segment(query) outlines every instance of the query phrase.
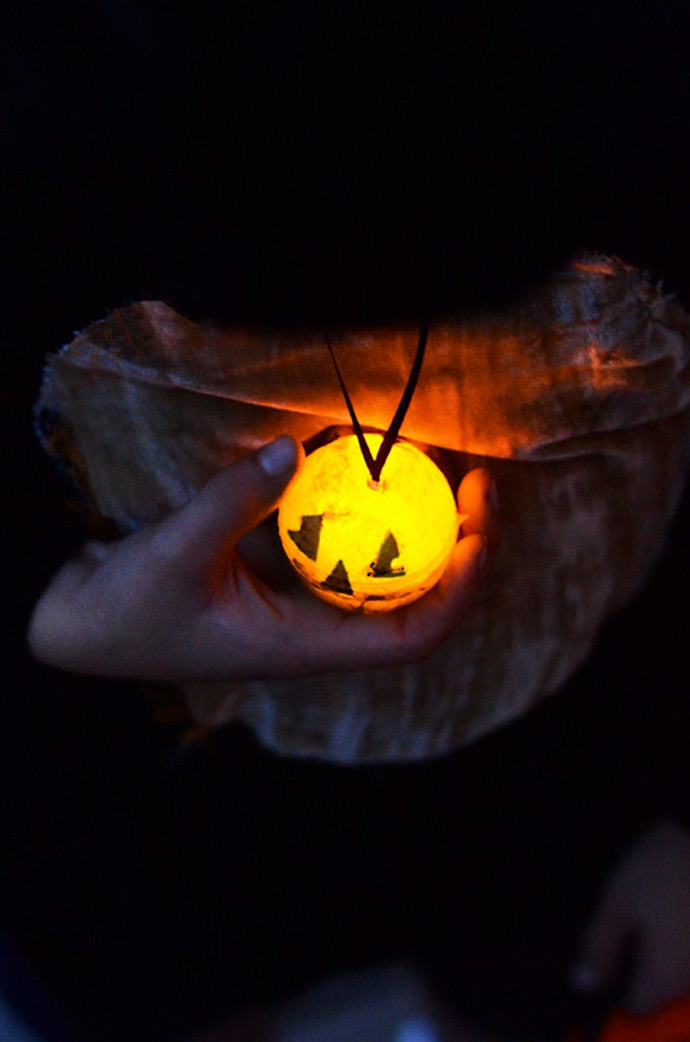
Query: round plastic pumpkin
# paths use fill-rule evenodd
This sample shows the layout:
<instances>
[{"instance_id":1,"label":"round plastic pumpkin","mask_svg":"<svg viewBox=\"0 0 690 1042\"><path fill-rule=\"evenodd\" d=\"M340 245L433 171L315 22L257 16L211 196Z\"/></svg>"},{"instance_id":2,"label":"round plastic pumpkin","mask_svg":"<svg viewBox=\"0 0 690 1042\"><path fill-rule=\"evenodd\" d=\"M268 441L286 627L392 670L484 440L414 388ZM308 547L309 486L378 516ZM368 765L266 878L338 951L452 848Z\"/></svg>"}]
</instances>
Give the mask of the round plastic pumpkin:
<instances>
[{"instance_id":1,"label":"round plastic pumpkin","mask_svg":"<svg viewBox=\"0 0 690 1042\"><path fill-rule=\"evenodd\" d=\"M392 447L378 482L372 481L355 435L335 439L309 455L286 490L278 514L279 534L286 554L303 582L317 596L345 610L373 613L386 612L415 600L434 586L445 569L457 538L459 520L455 500L447 479L431 459L410 443L398 442ZM383 438L378 434L366 434L367 443L374 457Z\"/></svg>"}]
</instances>

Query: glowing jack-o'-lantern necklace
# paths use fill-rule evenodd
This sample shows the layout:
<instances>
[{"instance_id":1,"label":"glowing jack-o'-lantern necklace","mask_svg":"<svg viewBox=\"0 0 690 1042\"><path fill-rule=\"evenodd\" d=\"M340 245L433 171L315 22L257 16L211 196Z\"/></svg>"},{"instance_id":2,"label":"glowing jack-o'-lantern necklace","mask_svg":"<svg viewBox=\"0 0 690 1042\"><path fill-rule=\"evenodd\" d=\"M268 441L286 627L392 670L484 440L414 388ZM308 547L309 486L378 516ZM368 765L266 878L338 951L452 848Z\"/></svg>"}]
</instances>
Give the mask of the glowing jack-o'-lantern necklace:
<instances>
[{"instance_id":1,"label":"glowing jack-o'-lantern necklace","mask_svg":"<svg viewBox=\"0 0 690 1042\"><path fill-rule=\"evenodd\" d=\"M411 444L397 438L419 377L428 335L428 324L421 327L416 356L400 402L386 434L364 432L356 414L330 341L326 339L355 433L335 440L315 450L305 460L280 501L278 520L282 546L301 580L317 596L345 610L379 614L412 602L432 588L444 572L457 538L459 519L452 491L444 475L428 456Z\"/></svg>"}]
</instances>

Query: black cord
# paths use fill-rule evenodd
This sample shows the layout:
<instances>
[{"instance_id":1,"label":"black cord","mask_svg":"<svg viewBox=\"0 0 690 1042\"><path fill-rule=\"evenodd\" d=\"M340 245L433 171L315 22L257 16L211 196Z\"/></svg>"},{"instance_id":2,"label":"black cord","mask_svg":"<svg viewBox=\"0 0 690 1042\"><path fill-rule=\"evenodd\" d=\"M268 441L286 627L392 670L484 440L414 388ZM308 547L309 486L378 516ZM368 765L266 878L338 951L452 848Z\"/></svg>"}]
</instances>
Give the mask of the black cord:
<instances>
[{"instance_id":1,"label":"black cord","mask_svg":"<svg viewBox=\"0 0 690 1042\"><path fill-rule=\"evenodd\" d=\"M327 333L323 333L330 353L361 450L372 480L378 482L389 454L396 441L417 384L425 353L429 330L429 323L426 319L421 325L416 353L408 380L393 418L384 436L375 458L373 457L366 441L362 427L357 417L333 348Z\"/></svg>"}]
</instances>

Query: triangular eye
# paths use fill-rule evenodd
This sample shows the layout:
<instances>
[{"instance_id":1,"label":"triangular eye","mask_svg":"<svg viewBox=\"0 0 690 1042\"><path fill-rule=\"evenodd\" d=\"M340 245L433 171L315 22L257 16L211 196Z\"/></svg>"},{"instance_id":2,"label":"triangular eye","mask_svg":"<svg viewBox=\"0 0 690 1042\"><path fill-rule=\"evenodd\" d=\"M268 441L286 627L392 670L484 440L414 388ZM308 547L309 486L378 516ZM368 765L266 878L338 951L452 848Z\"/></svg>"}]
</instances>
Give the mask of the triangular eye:
<instances>
[{"instance_id":1,"label":"triangular eye","mask_svg":"<svg viewBox=\"0 0 690 1042\"><path fill-rule=\"evenodd\" d=\"M339 560L329 575L320 585L325 588L337 593L352 595L353 591L349 579L348 573L342 560Z\"/></svg>"},{"instance_id":2,"label":"triangular eye","mask_svg":"<svg viewBox=\"0 0 690 1042\"><path fill-rule=\"evenodd\" d=\"M301 518L300 530L288 530L288 534L299 550L312 560L316 561L318 554L320 535L323 519L323 514L317 515L306 515Z\"/></svg>"},{"instance_id":3,"label":"triangular eye","mask_svg":"<svg viewBox=\"0 0 690 1042\"><path fill-rule=\"evenodd\" d=\"M397 542L393 533L389 531L386 535L381 545L376 559L370 566L367 574L371 577L391 577L405 575L405 571L404 567L400 566L396 568L391 567L393 560L399 556L399 548Z\"/></svg>"}]
</instances>

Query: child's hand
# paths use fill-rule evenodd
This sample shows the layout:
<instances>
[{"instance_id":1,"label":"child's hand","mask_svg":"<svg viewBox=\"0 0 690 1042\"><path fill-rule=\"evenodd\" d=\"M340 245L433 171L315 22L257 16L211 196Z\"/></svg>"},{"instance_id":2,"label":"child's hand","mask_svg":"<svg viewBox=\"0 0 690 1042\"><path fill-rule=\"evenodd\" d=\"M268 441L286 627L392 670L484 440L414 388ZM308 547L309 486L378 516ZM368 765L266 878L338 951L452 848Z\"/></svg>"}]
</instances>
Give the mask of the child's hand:
<instances>
[{"instance_id":1,"label":"child's hand","mask_svg":"<svg viewBox=\"0 0 690 1042\"><path fill-rule=\"evenodd\" d=\"M36 606L29 630L30 647L38 659L60 668L88 674L168 681L295 676L328 671L380 667L415 661L429 654L461 620L479 587L486 557L487 537L493 524L489 500L490 476L480 469L467 474L458 493L461 512L470 515L447 570L436 587L416 603L384 616L348 615L314 598L296 582L285 585L267 553L261 528L250 533L272 512L297 465L299 450L294 440L285 436L218 473L187 505L169 517L115 543L90 543L58 572Z\"/></svg>"},{"instance_id":2,"label":"child's hand","mask_svg":"<svg viewBox=\"0 0 690 1042\"><path fill-rule=\"evenodd\" d=\"M574 973L573 983L584 990L595 991L606 986L616 975L627 946L632 943L634 959L626 1003L633 1013L642 1014L649 1013L690 991L690 832L671 821L659 824L646 833L631 850L608 881L599 906L588 928L580 962Z\"/></svg>"}]
</instances>

